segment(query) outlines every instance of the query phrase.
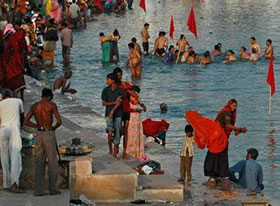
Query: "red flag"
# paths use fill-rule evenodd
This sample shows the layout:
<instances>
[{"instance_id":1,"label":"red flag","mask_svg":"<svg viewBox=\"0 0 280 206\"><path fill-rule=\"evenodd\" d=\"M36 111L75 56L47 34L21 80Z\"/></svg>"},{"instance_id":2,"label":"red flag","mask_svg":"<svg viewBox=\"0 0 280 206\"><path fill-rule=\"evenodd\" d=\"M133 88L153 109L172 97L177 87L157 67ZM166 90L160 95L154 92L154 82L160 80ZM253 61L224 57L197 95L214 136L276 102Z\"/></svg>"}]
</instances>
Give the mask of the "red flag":
<instances>
[{"instance_id":1,"label":"red flag","mask_svg":"<svg viewBox=\"0 0 280 206\"><path fill-rule=\"evenodd\" d=\"M145 0L140 0L140 5L139 5L144 11L145 13L146 11L146 7Z\"/></svg>"},{"instance_id":2,"label":"red flag","mask_svg":"<svg viewBox=\"0 0 280 206\"><path fill-rule=\"evenodd\" d=\"M95 6L96 6L101 10L105 9L104 8L103 4L102 4L101 0L96 0Z\"/></svg>"},{"instance_id":3,"label":"red flag","mask_svg":"<svg viewBox=\"0 0 280 206\"><path fill-rule=\"evenodd\" d=\"M174 39L172 38L174 38L173 33L174 35L175 27L173 17L173 15L171 15L170 26L169 34L170 38Z\"/></svg>"},{"instance_id":4,"label":"red flag","mask_svg":"<svg viewBox=\"0 0 280 206\"><path fill-rule=\"evenodd\" d=\"M271 93L270 93L272 97L274 95L276 91L275 86L274 70L273 63L273 56L270 57L269 67L268 71L267 80L266 80L269 85L270 85L271 91L270 89Z\"/></svg>"},{"instance_id":5,"label":"red flag","mask_svg":"<svg viewBox=\"0 0 280 206\"><path fill-rule=\"evenodd\" d=\"M195 36L197 38L196 24L194 12L193 7L191 7L191 9L189 17L187 22L187 26L189 27L190 32L192 32Z\"/></svg>"}]
</instances>

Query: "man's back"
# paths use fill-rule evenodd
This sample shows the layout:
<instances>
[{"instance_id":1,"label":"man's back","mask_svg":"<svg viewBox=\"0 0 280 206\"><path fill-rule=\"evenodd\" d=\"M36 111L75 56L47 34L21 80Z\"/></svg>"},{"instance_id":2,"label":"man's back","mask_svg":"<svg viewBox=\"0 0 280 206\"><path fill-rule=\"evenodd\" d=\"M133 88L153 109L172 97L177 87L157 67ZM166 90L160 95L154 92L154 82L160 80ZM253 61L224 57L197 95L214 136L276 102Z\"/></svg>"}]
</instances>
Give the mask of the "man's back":
<instances>
[{"instance_id":1,"label":"man's back","mask_svg":"<svg viewBox=\"0 0 280 206\"><path fill-rule=\"evenodd\" d=\"M7 98L0 102L0 112L1 126L7 126L13 124L17 124L19 127L20 125L20 113L22 113L24 112L23 108L23 104L21 99L17 98Z\"/></svg>"},{"instance_id":2,"label":"man's back","mask_svg":"<svg viewBox=\"0 0 280 206\"><path fill-rule=\"evenodd\" d=\"M47 129L52 128L53 118L54 111L56 107L56 104L52 102L48 101L41 100L33 105L32 108L35 119L39 127L42 127Z\"/></svg>"},{"instance_id":3,"label":"man's back","mask_svg":"<svg viewBox=\"0 0 280 206\"><path fill-rule=\"evenodd\" d=\"M249 160L242 160L237 163L232 167L229 169L231 173L231 174L238 173L239 173L239 175L238 184L239 184L245 188L246 188L251 191L256 192L260 192L263 179L263 173L261 165L256 162L256 161L252 159L247 159Z\"/></svg>"}]
</instances>

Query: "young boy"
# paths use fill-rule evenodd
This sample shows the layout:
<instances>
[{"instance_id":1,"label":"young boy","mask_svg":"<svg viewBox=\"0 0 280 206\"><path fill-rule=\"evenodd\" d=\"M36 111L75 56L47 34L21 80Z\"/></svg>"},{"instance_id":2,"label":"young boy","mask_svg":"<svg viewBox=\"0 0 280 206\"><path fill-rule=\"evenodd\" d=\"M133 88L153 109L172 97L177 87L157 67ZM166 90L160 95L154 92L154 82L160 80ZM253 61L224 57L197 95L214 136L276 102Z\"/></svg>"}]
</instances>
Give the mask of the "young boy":
<instances>
[{"instance_id":1,"label":"young boy","mask_svg":"<svg viewBox=\"0 0 280 206\"><path fill-rule=\"evenodd\" d=\"M185 179L186 173L187 171L187 185L191 186L191 178L192 180L191 171L192 161L194 153L193 142L194 142L193 133L193 129L191 125L186 125L185 129L185 133L186 135L183 140L183 148L180 155L181 159L180 166L180 179L177 181L183 184L185 183Z\"/></svg>"}]
</instances>

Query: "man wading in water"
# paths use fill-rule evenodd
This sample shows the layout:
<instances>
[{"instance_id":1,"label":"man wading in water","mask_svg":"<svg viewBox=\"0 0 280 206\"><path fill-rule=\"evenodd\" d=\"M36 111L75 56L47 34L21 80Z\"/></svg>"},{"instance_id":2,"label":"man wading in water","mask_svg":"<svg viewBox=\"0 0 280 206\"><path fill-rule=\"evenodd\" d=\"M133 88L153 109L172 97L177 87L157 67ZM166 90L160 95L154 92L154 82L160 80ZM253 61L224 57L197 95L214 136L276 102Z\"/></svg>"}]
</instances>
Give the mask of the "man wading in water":
<instances>
[{"instance_id":1,"label":"man wading in water","mask_svg":"<svg viewBox=\"0 0 280 206\"><path fill-rule=\"evenodd\" d=\"M35 149L35 196L40 196L44 195L44 178L45 174L46 158L48 159L49 183L49 195L56 195L62 193L56 189L56 182L58 174L58 161L56 148L55 131L62 123L62 121L59 113L56 104L52 102L53 94L51 90L45 88L42 92L42 97L41 101L35 103L31 107L25 118L25 124L38 130L37 135L35 138L36 142ZM53 114L57 120L55 126L53 126ZM36 123L31 122L30 119L34 116Z\"/></svg>"}]
</instances>

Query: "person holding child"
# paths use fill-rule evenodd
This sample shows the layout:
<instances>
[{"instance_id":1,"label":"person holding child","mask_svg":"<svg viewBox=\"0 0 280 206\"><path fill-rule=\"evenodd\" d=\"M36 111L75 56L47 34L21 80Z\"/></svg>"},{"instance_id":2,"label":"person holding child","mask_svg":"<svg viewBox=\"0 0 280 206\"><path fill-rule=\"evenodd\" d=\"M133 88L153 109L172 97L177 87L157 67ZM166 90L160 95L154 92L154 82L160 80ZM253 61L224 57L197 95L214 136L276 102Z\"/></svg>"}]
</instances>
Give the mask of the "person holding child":
<instances>
[{"instance_id":1,"label":"person holding child","mask_svg":"<svg viewBox=\"0 0 280 206\"><path fill-rule=\"evenodd\" d=\"M180 164L180 179L177 181L183 184L185 183L185 182L186 172L187 174L187 185L191 186L191 181L192 177L191 172L192 162L194 154L194 150L193 146L194 140L193 133L193 129L191 125L186 125L185 129L185 133L186 135L183 139L183 147L180 156L181 159Z\"/></svg>"}]
</instances>

